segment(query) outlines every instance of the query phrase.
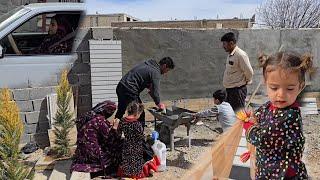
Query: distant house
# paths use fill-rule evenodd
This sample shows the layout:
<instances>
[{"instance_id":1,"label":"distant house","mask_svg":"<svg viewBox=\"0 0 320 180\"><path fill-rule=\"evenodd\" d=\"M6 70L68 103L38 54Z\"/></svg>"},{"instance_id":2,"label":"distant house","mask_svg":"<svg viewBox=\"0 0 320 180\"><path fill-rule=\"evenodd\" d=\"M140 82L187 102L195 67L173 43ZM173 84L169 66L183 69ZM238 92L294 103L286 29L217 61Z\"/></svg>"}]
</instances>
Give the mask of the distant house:
<instances>
[{"instance_id":1,"label":"distant house","mask_svg":"<svg viewBox=\"0 0 320 180\"><path fill-rule=\"evenodd\" d=\"M176 20L172 21L148 21L126 22L112 22L110 26L115 27L121 28L122 27L126 27L133 28L131 27L159 28L252 28L252 27L255 22L255 16L251 17L253 18L247 19L240 19L236 18L230 19L214 19L192 20L186 20L180 21Z\"/></svg>"},{"instance_id":2,"label":"distant house","mask_svg":"<svg viewBox=\"0 0 320 180\"><path fill-rule=\"evenodd\" d=\"M139 19L123 13L119 13L115 14L101 14L87 15L82 22L84 23L80 26L83 27L111 27L111 24L114 22L132 22L139 21Z\"/></svg>"}]
</instances>

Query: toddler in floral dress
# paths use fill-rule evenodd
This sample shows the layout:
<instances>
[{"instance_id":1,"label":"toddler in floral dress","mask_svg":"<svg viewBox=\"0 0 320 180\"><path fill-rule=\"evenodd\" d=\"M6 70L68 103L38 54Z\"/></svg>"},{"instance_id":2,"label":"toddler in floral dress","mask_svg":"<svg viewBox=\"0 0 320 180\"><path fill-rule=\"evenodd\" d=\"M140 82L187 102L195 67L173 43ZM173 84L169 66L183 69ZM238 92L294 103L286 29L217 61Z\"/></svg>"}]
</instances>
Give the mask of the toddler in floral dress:
<instances>
[{"instance_id":1,"label":"toddler in floral dress","mask_svg":"<svg viewBox=\"0 0 320 180\"><path fill-rule=\"evenodd\" d=\"M263 74L267 90L269 101L264 104L254 113L254 117L248 122L245 122L243 127L246 131L246 137L247 141L256 147L256 168L255 179L307 179L308 177L305 165L302 161L302 156L304 148L305 140L302 129L302 119L300 110L296 99L305 86L305 73L312 69L312 59L310 55L305 55L301 56L293 52L279 52L271 56L262 55L259 59L263 70Z\"/></svg>"}]
</instances>

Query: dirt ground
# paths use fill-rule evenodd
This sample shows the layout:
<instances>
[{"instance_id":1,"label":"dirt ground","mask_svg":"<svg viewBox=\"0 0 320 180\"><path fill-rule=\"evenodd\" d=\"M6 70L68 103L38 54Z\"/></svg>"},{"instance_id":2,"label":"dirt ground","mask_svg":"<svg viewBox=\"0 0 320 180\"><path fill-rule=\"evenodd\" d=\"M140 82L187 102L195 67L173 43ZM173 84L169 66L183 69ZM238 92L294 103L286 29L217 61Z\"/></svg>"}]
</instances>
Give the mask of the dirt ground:
<instances>
[{"instance_id":1,"label":"dirt ground","mask_svg":"<svg viewBox=\"0 0 320 180\"><path fill-rule=\"evenodd\" d=\"M182 178L191 167L195 164L202 153L208 150L214 144L216 139L219 137L221 129L219 123L213 119L203 119L204 124L199 126L195 125L191 127L191 134L192 138L191 143L192 145L190 149L188 146L188 141L186 137L186 127L182 126L178 127L175 131L175 150L173 151L167 150L167 170L163 172L156 172L153 177L147 179L153 180L174 179L178 179ZM306 165L309 175L311 179L320 179L320 115L311 115L303 118L304 126L304 133L306 140L304 155L303 159ZM154 128L154 124L150 122L147 127L145 133L149 135ZM102 179L100 176L93 179Z\"/></svg>"},{"instance_id":2,"label":"dirt ground","mask_svg":"<svg viewBox=\"0 0 320 180\"><path fill-rule=\"evenodd\" d=\"M200 154L210 148L219 135L217 128L220 127L216 121L212 120L204 120L204 125L191 127L193 137L191 150L187 146L187 139L180 140L175 143L176 147L174 152L167 151L167 170L164 172L154 174L154 177L148 179L177 179L182 178L189 168L196 163L198 158ZM320 179L320 115L310 115L303 118L304 128L304 133L306 140L303 161L305 162L309 176L310 178L315 180ZM177 129L177 137L184 137L186 132L185 128L182 126Z\"/></svg>"},{"instance_id":3,"label":"dirt ground","mask_svg":"<svg viewBox=\"0 0 320 180\"><path fill-rule=\"evenodd\" d=\"M306 140L304 154L303 161L305 162L309 176L313 179L320 179L320 115L311 115L313 116L308 116L303 119L304 125L303 127L304 133Z\"/></svg>"},{"instance_id":4,"label":"dirt ground","mask_svg":"<svg viewBox=\"0 0 320 180\"><path fill-rule=\"evenodd\" d=\"M209 148L213 145L214 142L220 134L222 129L217 121L213 119L204 119L203 122L204 124L199 126L195 125L191 127L191 138L192 136L191 144L191 148L188 147L188 140L186 137L186 127L180 125L175 131L175 150L173 151L167 150L167 170L159 173L155 173L153 177L147 179L157 180L170 179L179 179L183 177L189 168L190 169L197 161L199 156ZM153 125L149 129L149 133L153 129ZM145 132L148 133L148 131Z\"/></svg>"}]
</instances>

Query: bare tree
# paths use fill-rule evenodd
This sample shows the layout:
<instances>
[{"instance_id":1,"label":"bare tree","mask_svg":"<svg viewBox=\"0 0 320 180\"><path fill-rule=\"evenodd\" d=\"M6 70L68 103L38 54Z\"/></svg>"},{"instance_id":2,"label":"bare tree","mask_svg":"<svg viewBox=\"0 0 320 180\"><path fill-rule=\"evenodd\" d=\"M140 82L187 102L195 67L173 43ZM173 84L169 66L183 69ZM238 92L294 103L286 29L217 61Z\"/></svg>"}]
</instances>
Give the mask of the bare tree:
<instances>
[{"instance_id":1,"label":"bare tree","mask_svg":"<svg viewBox=\"0 0 320 180\"><path fill-rule=\"evenodd\" d=\"M313 28L320 27L320 0L265 0L260 6L257 10L260 17L263 22L268 26L275 28Z\"/></svg>"}]
</instances>

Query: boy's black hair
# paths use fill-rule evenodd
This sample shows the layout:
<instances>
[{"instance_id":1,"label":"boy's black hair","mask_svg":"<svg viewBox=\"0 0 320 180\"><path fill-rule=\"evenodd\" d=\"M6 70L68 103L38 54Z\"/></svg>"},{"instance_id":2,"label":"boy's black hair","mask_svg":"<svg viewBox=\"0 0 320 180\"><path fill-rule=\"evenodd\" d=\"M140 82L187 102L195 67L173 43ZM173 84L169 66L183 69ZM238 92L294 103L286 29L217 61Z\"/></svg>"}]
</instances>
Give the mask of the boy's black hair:
<instances>
[{"instance_id":1,"label":"boy's black hair","mask_svg":"<svg viewBox=\"0 0 320 180\"><path fill-rule=\"evenodd\" d=\"M225 102L226 96L226 92L223 90L218 90L213 93L213 98L218 99L220 102L221 104L224 100Z\"/></svg>"},{"instance_id":2,"label":"boy's black hair","mask_svg":"<svg viewBox=\"0 0 320 180\"><path fill-rule=\"evenodd\" d=\"M163 58L159 61L160 66L161 65L166 64L166 67L172 70L173 68L174 70L175 65L171 57L165 57Z\"/></svg>"},{"instance_id":3,"label":"boy's black hair","mask_svg":"<svg viewBox=\"0 0 320 180\"><path fill-rule=\"evenodd\" d=\"M235 34L233 32L229 32L225 34L221 37L221 41L224 42L222 41L229 42L233 41L235 44L237 40Z\"/></svg>"}]
</instances>

